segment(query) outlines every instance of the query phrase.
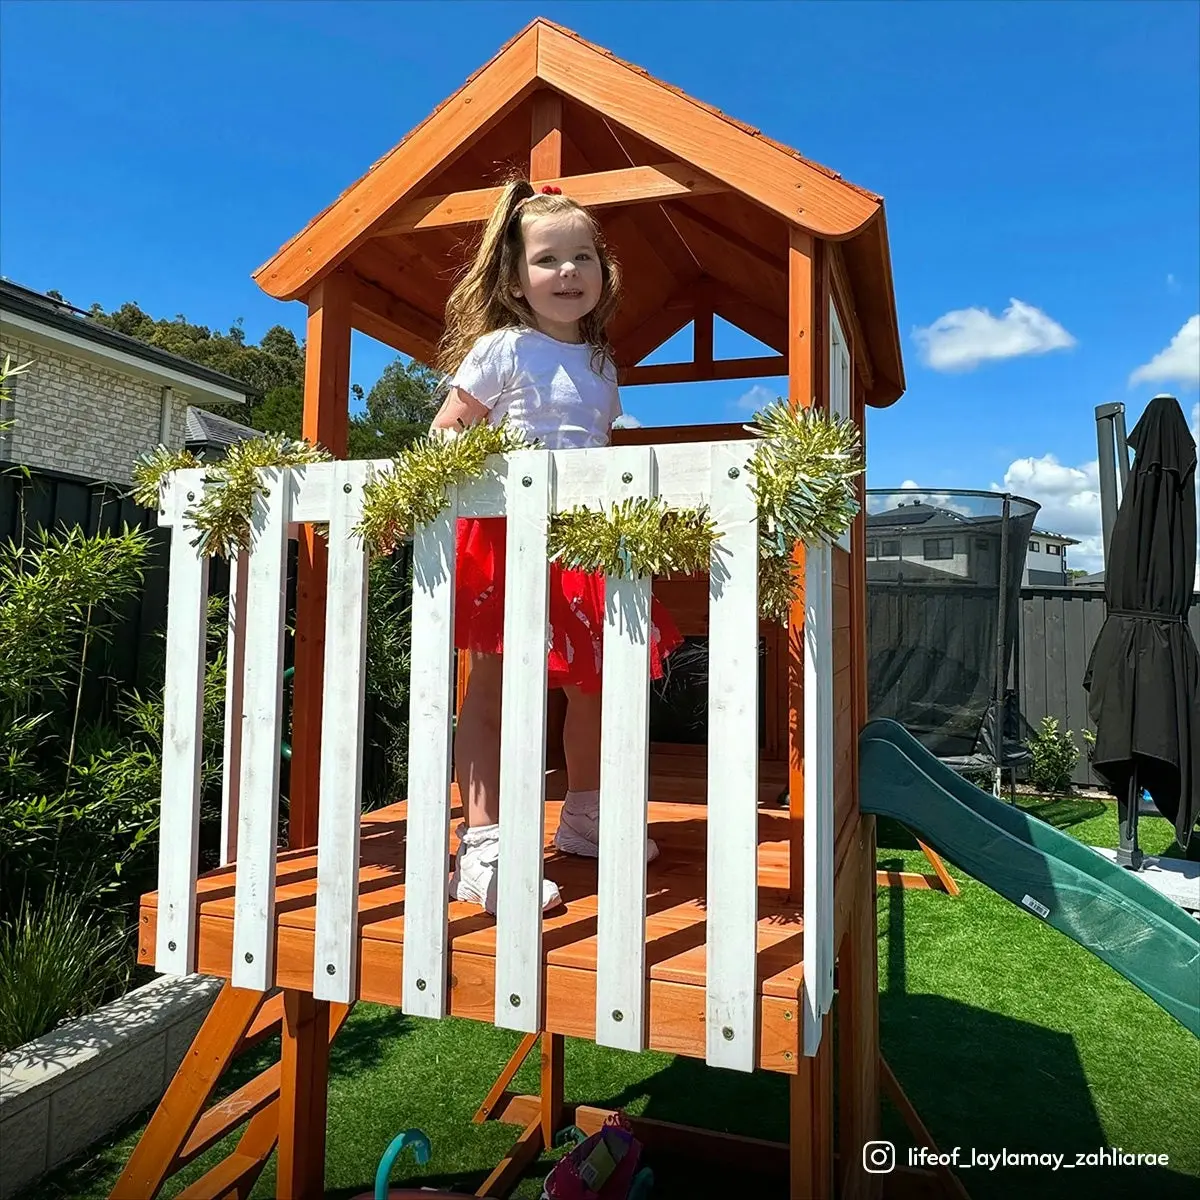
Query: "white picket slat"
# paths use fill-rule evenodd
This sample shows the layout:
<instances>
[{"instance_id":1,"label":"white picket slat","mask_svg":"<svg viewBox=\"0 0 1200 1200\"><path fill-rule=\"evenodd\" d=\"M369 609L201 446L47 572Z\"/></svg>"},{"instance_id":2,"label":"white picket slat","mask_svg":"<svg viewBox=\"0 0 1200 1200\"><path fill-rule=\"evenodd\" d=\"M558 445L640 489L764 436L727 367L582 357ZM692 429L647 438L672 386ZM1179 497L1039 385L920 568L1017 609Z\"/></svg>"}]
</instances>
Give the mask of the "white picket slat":
<instances>
[{"instance_id":1,"label":"white picket slat","mask_svg":"<svg viewBox=\"0 0 1200 1200\"><path fill-rule=\"evenodd\" d=\"M447 956L449 821L450 817L453 632L457 514L457 492L451 489L446 506L434 520L416 530L414 538L414 577L411 608L410 710L408 764L408 807L405 855L405 924L402 969L402 1008L407 1013L437 1019L447 1014L449 973Z\"/></svg>"},{"instance_id":2,"label":"white picket slat","mask_svg":"<svg viewBox=\"0 0 1200 1200\"><path fill-rule=\"evenodd\" d=\"M206 620L209 562L192 544L196 531L185 515L203 496L203 470L176 471L164 488L161 506L172 527L169 560L169 597L166 640L158 898L155 967L160 973L183 976L195 971L197 921L196 890L199 825Z\"/></svg>"},{"instance_id":3,"label":"white picket slat","mask_svg":"<svg viewBox=\"0 0 1200 1200\"><path fill-rule=\"evenodd\" d=\"M233 861L236 855L242 739L242 725L246 635L245 620L248 574L248 554L243 550L229 559L228 627L226 655L226 680L222 788L220 862L223 867Z\"/></svg>"},{"instance_id":4,"label":"white picket slat","mask_svg":"<svg viewBox=\"0 0 1200 1200\"><path fill-rule=\"evenodd\" d=\"M646 878L645 846L648 815L649 777L649 666L651 578L606 578L602 700L598 885L596 1043L634 1051L645 1049L647 1037L645 945ZM614 448L609 455L608 503L655 495L654 450L649 446Z\"/></svg>"},{"instance_id":5,"label":"white picket slat","mask_svg":"<svg viewBox=\"0 0 1200 1200\"><path fill-rule=\"evenodd\" d=\"M236 987L263 991L274 985L274 942L275 876L283 707L282 684L288 538L292 487L287 469L267 468L259 471L260 489L255 493L251 521L252 551L249 557L246 615L247 654L245 672L231 983Z\"/></svg>"},{"instance_id":6,"label":"white picket slat","mask_svg":"<svg viewBox=\"0 0 1200 1200\"><path fill-rule=\"evenodd\" d=\"M541 1030L542 934L542 887L543 883L548 602L547 530L554 489L554 451L532 450L513 453L508 460L507 524L500 773L500 863L497 892L495 1025L527 1032Z\"/></svg>"},{"instance_id":7,"label":"white picket slat","mask_svg":"<svg viewBox=\"0 0 1200 1200\"><path fill-rule=\"evenodd\" d=\"M363 462L335 462L331 512L329 516L327 586L318 829L313 995L317 999L348 1003L357 997L359 864L366 659L368 561L362 538L353 531L361 518L364 487L368 469Z\"/></svg>"},{"instance_id":8,"label":"white picket slat","mask_svg":"<svg viewBox=\"0 0 1200 1200\"><path fill-rule=\"evenodd\" d=\"M757 1058L757 981L758 669L758 515L746 464L752 449L744 442L711 447L711 512L721 536L714 550L710 579L708 723L706 1062L711 1065L752 1072Z\"/></svg>"},{"instance_id":9,"label":"white picket slat","mask_svg":"<svg viewBox=\"0 0 1200 1200\"><path fill-rule=\"evenodd\" d=\"M822 539L806 545L805 564L804 693L804 902L802 1011L804 1054L815 1055L821 1043L823 1019L832 1003L833 949L833 891L832 868L833 839L832 574L830 545Z\"/></svg>"}]
</instances>

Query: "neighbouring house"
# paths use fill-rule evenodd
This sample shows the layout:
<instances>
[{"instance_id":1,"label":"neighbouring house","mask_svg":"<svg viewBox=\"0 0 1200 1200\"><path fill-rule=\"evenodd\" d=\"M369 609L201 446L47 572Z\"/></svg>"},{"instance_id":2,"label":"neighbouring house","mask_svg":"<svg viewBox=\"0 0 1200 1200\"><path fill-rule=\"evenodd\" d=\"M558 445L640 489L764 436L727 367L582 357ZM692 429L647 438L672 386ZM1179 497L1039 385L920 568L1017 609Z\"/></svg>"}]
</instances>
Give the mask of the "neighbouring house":
<instances>
[{"instance_id":1,"label":"neighbouring house","mask_svg":"<svg viewBox=\"0 0 1200 1200\"><path fill-rule=\"evenodd\" d=\"M186 449L205 461L215 461L224 457L231 445L262 435L258 430L195 406L189 406L186 411L184 445Z\"/></svg>"},{"instance_id":2,"label":"neighbouring house","mask_svg":"<svg viewBox=\"0 0 1200 1200\"><path fill-rule=\"evenodd\" d=\"M251 391L243 382L105 327L87 313L66 303L0 278L0 362L8 354L15 364L33 362L29 370L10 380L11 397L0 417L12 426L0 435L0 461L97 481L128 484L136 457L160 443L176 449L185 445L187 408L218 403L246 404Z\"/></svg>"},{"instance_id":3,"label":"neighbouring house","mask_svg":"<svg viewBox=\"0 0 1200 1200\"><path fill-rule=\"evenodd\" d=\"M1027 548L1024 582L1027 586L1068 586L1070 582L1067 561L1067 547L1079 544L1077 539L1034 527Z\"/></svg>"},{"instance_id":4,"label":"neighbouring house","mask_svg":"<svg viewBox=\"0 0 1200 1200\"><path fill-rule=\"evenodd\" d=\"M1000 519L995 515L973 515L915 500L866 516L868 575L872 580L905 579L911 582L939 580L949 583L968 583L994 587L999 579L1000 563Z\"/></svg>"}]
</instances>

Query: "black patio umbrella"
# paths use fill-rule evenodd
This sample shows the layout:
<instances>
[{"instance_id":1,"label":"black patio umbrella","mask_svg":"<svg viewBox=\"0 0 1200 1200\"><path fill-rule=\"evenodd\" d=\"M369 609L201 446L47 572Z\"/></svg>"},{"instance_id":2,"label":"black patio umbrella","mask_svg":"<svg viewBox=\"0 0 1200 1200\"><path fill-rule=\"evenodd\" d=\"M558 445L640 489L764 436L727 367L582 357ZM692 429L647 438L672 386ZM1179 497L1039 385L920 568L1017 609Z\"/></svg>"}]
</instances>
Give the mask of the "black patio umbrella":
<instances>
[{"instance_id":1,"label":"black patio umbrella","mask_svg":"<svg viewBox=\"0 0 1200 1200\"><path fill-rule=\"evenodd\" d=\"M1136 454L1113 529L1105 585L1108 613L1095 645L1084 681L1096 734L1093 766L1123 802L1127 836L1133 836L1141 790L1147 788L1158 811L1173 823L1180 846L1187 847L1200 807L1200 656L1186 619L1193 592L1197 549L1196 446L1179 403L1172 397L1155 397L1128 438Z\"/></svg>"}]
</instances>

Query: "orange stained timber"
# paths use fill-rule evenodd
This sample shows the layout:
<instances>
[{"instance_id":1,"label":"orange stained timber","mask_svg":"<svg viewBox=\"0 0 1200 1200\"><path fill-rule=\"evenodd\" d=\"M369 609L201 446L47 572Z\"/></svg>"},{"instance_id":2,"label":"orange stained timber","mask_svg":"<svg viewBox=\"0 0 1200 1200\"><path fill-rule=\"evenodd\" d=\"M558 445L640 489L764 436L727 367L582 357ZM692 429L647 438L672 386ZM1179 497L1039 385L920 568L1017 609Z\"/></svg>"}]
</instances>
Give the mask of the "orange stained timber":
<instances>
[{"instance_id":1,"label":"orange stained timber","mask_svg":"<svg viewBox=\"0 0 1200 1200\"><path fill-rule=\"evenodd\" d=\"M650 831L661 851L649 868L646 929L650 1049L705 1058L705 863L706 807L701 803L650 802ZM758 923L759 1067L794 1074L801 1054L798 1000L802 976L803 926L800 907L788 901L788 815L786 809L763 806L759 812L759 918ZM545 916L543 940L546 1007L544 1027L548 1032L593 1039L596 984L598 898L596 860L558 854L551 845L560 805L550 801L546 813L546 873L559 884L565 907ZM401 802L367 815L362 824L359 917L360 998L400 1007L404 930L404 855L407 802ZM311 849L280 852L276 871L277 986L311 992L316 888L316 855ZM493 1021L496 942L495 919L470 904L450 903L450 1015ZM198 885L199 932L198 971L227 979L231 971L235 865L202 875ZM153 962L158 897L153 892L142 899L138 961ZM764 795L778 784L764 780Z\"/></svg>"}]
</instances>

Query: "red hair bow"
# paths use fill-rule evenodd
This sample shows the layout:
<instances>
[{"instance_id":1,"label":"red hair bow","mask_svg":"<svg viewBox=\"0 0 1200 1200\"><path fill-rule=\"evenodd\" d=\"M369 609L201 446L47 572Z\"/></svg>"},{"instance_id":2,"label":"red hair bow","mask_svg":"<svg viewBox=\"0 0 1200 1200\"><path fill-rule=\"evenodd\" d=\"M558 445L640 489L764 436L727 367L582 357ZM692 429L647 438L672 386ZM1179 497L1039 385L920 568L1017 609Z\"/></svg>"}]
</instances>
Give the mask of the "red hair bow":
<instances>
[{"instance_id":1,"label":"red hair bow","mask_svg":"<svg viewBox=\"0 0 1200 1200\"><path fill-rule=\"evenodd\" d=\"M559 187L554 185L543 185L540 190L542 194L555 195L561 195L563 190Z\"/></svg>"}]
</instances>

